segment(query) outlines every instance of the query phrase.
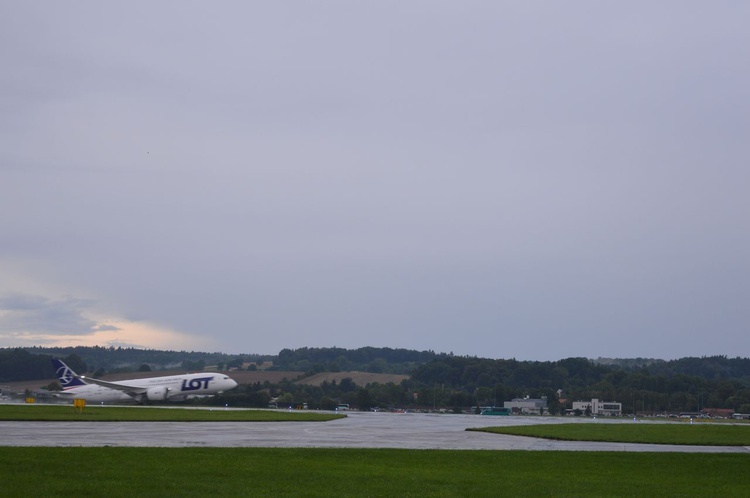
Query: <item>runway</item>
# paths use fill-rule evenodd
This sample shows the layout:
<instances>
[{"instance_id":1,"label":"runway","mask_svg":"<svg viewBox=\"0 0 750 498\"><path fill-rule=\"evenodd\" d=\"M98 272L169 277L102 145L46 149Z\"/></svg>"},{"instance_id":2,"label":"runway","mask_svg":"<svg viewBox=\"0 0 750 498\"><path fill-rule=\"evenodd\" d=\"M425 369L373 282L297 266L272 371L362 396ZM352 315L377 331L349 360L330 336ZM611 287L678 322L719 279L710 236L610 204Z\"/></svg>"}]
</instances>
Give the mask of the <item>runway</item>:
<instances>
[{"instance_id":1,"label":"runway","mask_svg":"<svg viewBox=\"0 0 750 498\"><path fill-rule=\"evenodd\" d=\"M591 442L570 442L465 431L471 427L571 422L573 420L549 417L490 417L474 415L351 412L347 418L326 422L35 422L0 422L0 446L97 447L109 446L118 447L307 447L502 450L661 452L722 453L750 453L750 448ZM581 423L639 423L620 419L615 421L581 421Z\"/></svg>"}]
</instances>

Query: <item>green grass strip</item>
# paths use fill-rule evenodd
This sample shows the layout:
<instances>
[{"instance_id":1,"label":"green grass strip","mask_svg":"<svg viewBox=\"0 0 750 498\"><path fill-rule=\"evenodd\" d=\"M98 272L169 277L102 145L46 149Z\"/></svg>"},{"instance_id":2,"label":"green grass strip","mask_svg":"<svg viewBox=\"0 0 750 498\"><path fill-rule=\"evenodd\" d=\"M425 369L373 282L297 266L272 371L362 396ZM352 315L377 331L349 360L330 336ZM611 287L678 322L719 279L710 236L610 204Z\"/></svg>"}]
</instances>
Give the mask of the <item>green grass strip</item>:
<instances>
[{"instance_id":1,"label":"green grass strip","mask_svg":"<svg viewBox=\"0 0 750 498\"><path fill-rule=\"evenodd\" d=\"M78 413L71 405L0 405L0 420L11 421L86 421L119 422L132 421L165 422L269 422L292 421L327 421L344 417L345 415L304 411L293 411L289 412L269 410L230 410L218 407L213 409L188 409L170 407L104 406L88 406Z\"/></svg>"},{"instance_id":2,"label":"green grass strip","mask_svg":"<svg viewBox=\"0 0 750 498\"><path fill-rule=\"evenodd\" d=\"M22 496L195 497L216 496L400 496L585 496L750 496L750 455L733 454L481 451L363 449L191 448L18 448L0 447L0 467L3 471L1 495L9 497Z\"/></svg>"},{"instance_id":3,"label":"green grass strip","mask_svg":"<svg viewBox=\"0 0 750 498\"><path fill-rule=\"evenodd\" d=\"M591 441L660 444L727 446L750 446L750 426L744 425L680 424L618 423L593 423L551 424L505 427L493 427L470 429L469 430L570 441Z\"/></svg>"}]
</instances>

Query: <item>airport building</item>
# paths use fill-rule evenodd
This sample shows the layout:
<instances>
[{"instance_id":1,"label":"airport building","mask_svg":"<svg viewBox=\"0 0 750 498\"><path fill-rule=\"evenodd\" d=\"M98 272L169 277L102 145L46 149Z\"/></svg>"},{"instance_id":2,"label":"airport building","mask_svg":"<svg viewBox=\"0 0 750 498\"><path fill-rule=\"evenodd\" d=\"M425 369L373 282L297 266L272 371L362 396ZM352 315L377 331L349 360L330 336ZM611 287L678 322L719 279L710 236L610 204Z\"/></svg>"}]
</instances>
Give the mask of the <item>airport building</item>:
<instances>
[{"instance_id":1,"label":"airport building","mask_svg":"<svg viewBox=\"0 0 750 498\"><path fill-rule=\"evenodd\" d=\"M571 412L578 410L585 413L588 409L592 415L613 416L622 416L622 404L618 402L603 402L595 398L590 401L579 401L573 402Z\"/></svg>"},{"instance_id":2,"label":"airport building","mask_svg":"<svg viewBox=\"0 0 750 498\"><path fill-rule=\"evenodd\" d=\"M711 418L731 418L735 412L733 409L715 408L704 408L700 411L702 416L707 416Z\"/></svg>"},{"instance_id":3,"label":"airport building","mask_svg":"<svg viewBox=\"0 0 750 498\"><path fill-rule=\"evenodd\" d=\"M507 401L503 403L504 408L510 409L513 413L530 414L541 414L543 409L545 413L547 410L547 398L537 399L525 397L527 398L516 398L511 401Z\"/></svg>"}]
</instances>

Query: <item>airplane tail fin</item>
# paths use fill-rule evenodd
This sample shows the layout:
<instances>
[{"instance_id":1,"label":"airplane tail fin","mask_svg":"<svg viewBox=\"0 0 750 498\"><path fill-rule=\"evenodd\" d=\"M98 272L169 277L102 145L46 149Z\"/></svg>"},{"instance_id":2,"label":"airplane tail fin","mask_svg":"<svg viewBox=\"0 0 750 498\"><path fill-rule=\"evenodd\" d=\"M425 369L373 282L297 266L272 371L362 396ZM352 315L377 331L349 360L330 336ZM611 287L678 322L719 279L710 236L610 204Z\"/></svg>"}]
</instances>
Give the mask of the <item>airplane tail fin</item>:
<instances>
[{"instance_id":1,"label":"airplane tail fin","mask_svg":"<svg viewBox=\"0 0 750 498\"><path fill-rule=\"evenodd\" d=\"M64 390L74 387L88 385L69 367L61 360L56 358L52 358L52 362L56 371L56 376Z\"/></svg>"}]
</instances>

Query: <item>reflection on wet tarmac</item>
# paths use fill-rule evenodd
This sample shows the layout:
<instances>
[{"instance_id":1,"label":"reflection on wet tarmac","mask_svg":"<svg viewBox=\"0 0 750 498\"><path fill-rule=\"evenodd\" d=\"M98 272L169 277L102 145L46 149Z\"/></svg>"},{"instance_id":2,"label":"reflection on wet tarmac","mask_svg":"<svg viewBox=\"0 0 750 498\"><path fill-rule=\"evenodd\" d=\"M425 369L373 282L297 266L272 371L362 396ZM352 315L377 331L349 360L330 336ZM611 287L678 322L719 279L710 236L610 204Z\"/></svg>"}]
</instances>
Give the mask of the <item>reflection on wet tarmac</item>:
<instances>
[{"instance_id":1,"label":"reflection on wet tarmac","mask_svg":"<svg viewBox=\"0 0 750 498\"><path fill-rule=\"evenodd\" d=\"M543 423L639 423L624 419L600 420L550 417L490 417L475 415L351 412L347 418L328 422L250 422L246 423L196 422L0 422L0 446L112 446L157 447L339 447L362 448L453 449L604 451L695 452L750 452L746 447L711 447L589 442L568 442L466 431L465 428L507 425L523 425Z\"/></svg>"}]
</instances>

